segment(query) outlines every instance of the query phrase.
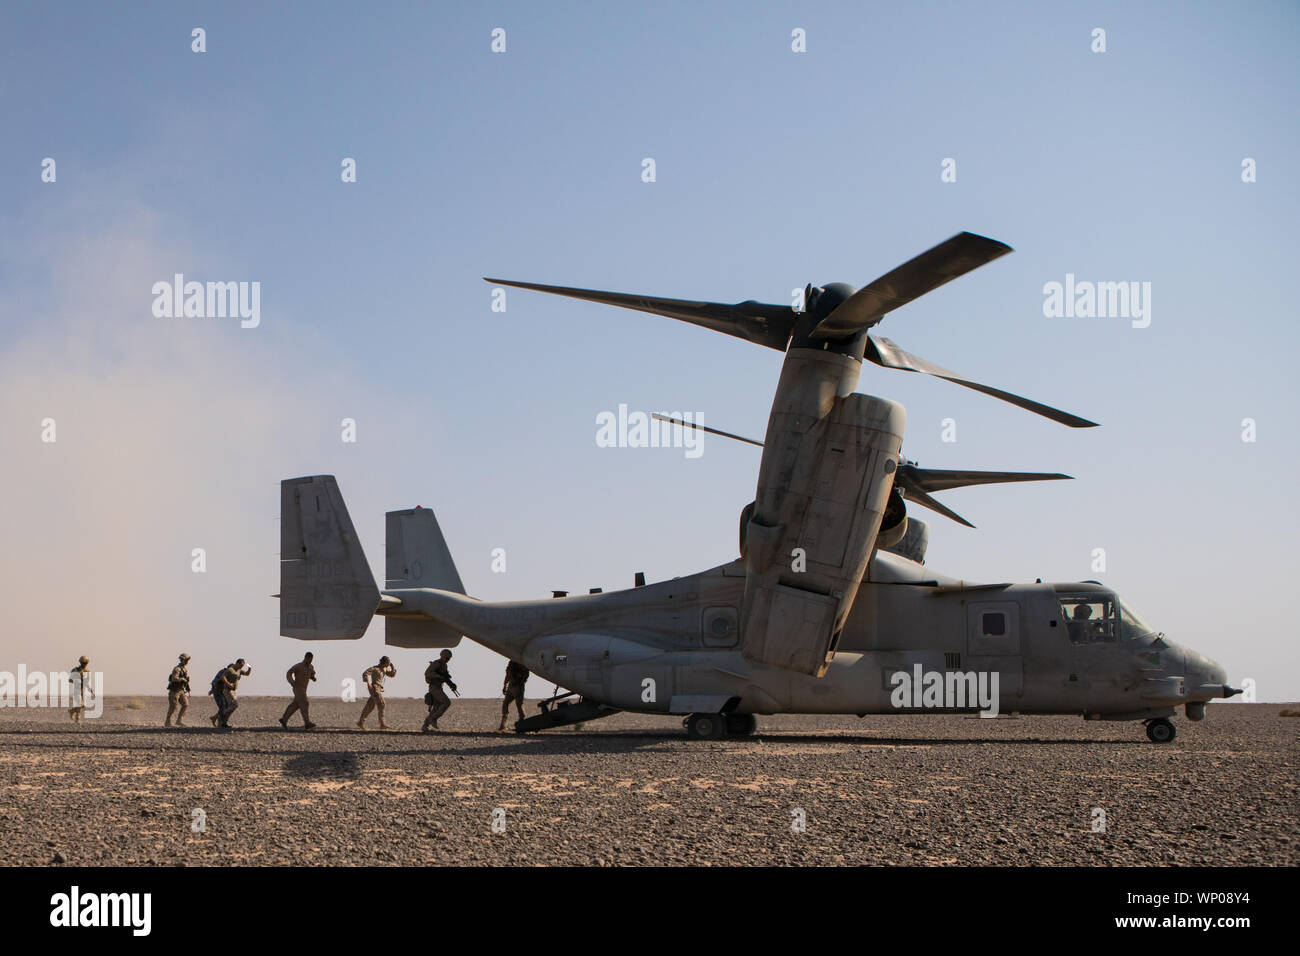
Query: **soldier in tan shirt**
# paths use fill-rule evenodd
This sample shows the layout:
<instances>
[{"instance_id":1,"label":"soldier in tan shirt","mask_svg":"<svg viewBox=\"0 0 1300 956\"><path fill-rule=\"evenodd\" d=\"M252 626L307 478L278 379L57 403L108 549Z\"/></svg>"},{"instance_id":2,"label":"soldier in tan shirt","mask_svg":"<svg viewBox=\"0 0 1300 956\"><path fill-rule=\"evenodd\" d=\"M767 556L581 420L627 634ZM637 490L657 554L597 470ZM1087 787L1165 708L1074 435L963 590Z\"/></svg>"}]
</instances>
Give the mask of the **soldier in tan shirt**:
<instances>
[{"instance_id":1,"label":"soldier in tan shirt","mask_svg":"<svg viewBox=\"0 0 1300 956\"><path fill-rule=\"evenodd\" d=\"M296 712L301 711L304 723L304 729L313 729L316 725L310 721L307 693L309 683L316 680L316 674L313 664L313 653L307 652L301 662L292 666L286 673L286 679L293 689L293 699L278 722L287 729L287 721Z\"/></svg>"},{"instance_id":2,"label":"soldier in tan shirt","mask_svg":"<svg viewBox=\"0 0 1300 956\"><path fill-rule=\"evenodd\" d=\"M380 729L391 729L384 719L385 703L383 695L383 682L386 677L394 677L397 671L387 655L381 657L378 664L365 670L362 675L370 696L364 707L357 725L362 730L366 730L365 721L372 711L378 710Z\"/></svg>"},{"instance_id":3,"label":"soldier in tan shirt","mask_svg":"<svg viewBox=\"0 0 1300 956\"><path fill-rule=\"evenodd\" d=\"M79 658L78 666L69 672L70 693L69 698L69 715L74 722L81 723L84 714L86 703L86 697L94 695L94 690L91 684L91 674L89 666L89 658L83 655Z\"/></svg>"}]
</instances>

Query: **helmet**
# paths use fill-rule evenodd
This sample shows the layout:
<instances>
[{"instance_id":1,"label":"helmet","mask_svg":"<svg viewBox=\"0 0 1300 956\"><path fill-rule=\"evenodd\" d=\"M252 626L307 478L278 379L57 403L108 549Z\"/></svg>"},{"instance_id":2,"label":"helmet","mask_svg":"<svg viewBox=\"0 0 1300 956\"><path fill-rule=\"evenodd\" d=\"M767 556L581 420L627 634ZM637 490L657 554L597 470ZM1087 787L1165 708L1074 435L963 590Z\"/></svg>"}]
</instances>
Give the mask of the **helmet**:
<instances>
[{"instance_id":1,"label":"helmet","mask_svg":"<svg viewBox=\"0 0 1300 956\"><path fill-rule=\"evenodd\" d=\"M179 660L182 662L188 662L191 658L189 654L185 653L181 653L179 656Z\"/></svg>"}]
</instances>

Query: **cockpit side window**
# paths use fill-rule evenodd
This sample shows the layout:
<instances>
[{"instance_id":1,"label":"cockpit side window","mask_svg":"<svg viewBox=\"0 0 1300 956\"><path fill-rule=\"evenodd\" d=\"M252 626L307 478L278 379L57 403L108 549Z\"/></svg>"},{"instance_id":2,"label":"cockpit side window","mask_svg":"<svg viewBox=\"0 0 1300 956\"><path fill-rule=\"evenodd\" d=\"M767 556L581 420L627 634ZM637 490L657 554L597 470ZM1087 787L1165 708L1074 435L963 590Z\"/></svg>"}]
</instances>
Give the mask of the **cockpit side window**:
<instances>
[{"instance_id":1,"label":"cockpit side window","mask_svg":"<svg viewBox=\"0 0 1300 956\"><path fill-rule=\"evenodd\" d=\"M1118 636L1118 629L1114 602L1108 597L1097 595L1063 595L1059 598L1069 640L1074 644L1115 643Z\"/></svg>"},{"instance_id":2,"label":"cockpit side window","mask_svg":"<svg viewBox=\"0 0 1300 956\"><path fill-rule=\"evenodd\" d=\"M1121 600L1119 604L1120 616L1120 625L1119 632L1120 640L1124 642L1133 641L1152 633L1152 629L1144 622Z\"/></svg>"}]
</instances>

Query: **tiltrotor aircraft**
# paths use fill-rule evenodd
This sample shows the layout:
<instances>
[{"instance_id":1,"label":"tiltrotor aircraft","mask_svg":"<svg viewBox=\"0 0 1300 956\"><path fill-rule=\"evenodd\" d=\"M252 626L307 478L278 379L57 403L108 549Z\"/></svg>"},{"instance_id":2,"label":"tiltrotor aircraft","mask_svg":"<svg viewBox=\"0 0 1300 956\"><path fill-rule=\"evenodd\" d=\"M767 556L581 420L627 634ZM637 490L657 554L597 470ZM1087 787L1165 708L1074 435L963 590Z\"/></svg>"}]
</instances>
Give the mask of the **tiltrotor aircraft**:
<instances>
[{"instance_id":1,"label":"tiltrotor aircraft","mask_svg":"<svg viewBox=\"0 0 1300 956\"><path fill-rule=\"evenodd\" d=\"M1012 250L1000 241L962 232L858 290L840 283L805 289L803 310L751 301L728 305L494 280L490 282L615 305L682 320L785 352L762 451L754 500L741 511L738 560L697 573L623 591L491 604L468 598L433 511L419 508L387 513L386 586L377 588L333 476L303 477L282 481L281 634L308 640L360 638L374 614L385 618L386 644L406 648L452 648L465 635L568 690L516 725L520 732L586 721L621 710L684 716L689 737L754 734L757 715L781 713L881 714L910 712L1080 714L1086 719L1142 720L1153 743L1173 740L1175 706L1200 721L1208 700L1235 695L1221 666L1151 630L1112 590L1098 583L975 584L938 574L924 566L928 527L907 515L907 501L968 524L931 496L934 491L987 483L1067 478L1059 474L927 470L901 457L905 412L897 402L855 392L863 362L937 376L1075 428L1096 424L942 369L869 332L887 313Z\"/></svg>"}]
</instances>

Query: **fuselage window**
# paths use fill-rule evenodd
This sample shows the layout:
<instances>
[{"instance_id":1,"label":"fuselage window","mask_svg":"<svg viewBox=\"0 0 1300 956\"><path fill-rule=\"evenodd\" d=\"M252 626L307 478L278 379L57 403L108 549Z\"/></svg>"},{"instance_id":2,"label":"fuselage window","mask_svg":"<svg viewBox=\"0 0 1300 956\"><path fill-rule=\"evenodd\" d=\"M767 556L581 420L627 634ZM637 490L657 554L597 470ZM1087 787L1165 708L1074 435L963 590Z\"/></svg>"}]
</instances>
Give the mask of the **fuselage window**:
<instances>
[{"instance_id":1,"label":"fuselage window","mask_svg":"<svg viewBox=\"0 0 1300 956\"><path fill-rule=\"evenodd\" d=\"M982 616L982 629L984 637L1001 637L1006 635L1006 617L1005 612L985 612Z\"/></svg>"}]
</instances>

